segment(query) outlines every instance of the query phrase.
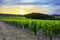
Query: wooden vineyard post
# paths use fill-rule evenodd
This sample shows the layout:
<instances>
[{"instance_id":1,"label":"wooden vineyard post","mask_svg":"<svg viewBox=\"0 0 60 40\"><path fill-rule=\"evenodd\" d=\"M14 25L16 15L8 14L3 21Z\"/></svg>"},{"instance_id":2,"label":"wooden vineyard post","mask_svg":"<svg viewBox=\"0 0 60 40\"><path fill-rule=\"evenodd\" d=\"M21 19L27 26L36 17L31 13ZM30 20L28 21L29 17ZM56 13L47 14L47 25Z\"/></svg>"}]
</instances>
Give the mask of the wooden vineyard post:
<instances>
[{"instance_id":1,"label":"wooden vineyard post","mask_svg":"<svg viewBox=\"0 0 60 40\"><path fill-rule=\"evenodd\" d=\"M22 30L24 30L24 25L22 25Z\"/></svg>"},{"instance_id":2,"label":"wooden vineyard post","mask_svg":"<svg viewBox=\"0 0 60 40\"><path fill-rule=\"evenodd\" d=\"M52 31L50 31L50 40L52 40Z\"/></svg>"}]
</instances>

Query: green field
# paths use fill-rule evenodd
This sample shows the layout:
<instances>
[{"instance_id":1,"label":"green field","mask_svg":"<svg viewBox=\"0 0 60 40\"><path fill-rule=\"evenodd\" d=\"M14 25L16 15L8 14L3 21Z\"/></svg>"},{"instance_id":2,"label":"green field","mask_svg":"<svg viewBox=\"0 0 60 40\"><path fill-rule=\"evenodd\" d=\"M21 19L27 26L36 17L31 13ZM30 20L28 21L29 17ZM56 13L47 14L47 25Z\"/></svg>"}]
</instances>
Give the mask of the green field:
<instances>
[{"instance_id":1,"label":"green field","mask_svg":"<svg viewBox=\"0 0 60 40\"><path fill-rule=\"evenodd\" d=\"M34 19L30 19L23 17L0 17L0 20L2 20L7 23L10 24L17 26L17 27L21 27L28 28L33 32L36 34L37 34L37 33L41 28L43 32L43 34L48 35L50 35L51 32L55 34L60 34L60 20L42 20Z\"/></svg>"}]
</instances>

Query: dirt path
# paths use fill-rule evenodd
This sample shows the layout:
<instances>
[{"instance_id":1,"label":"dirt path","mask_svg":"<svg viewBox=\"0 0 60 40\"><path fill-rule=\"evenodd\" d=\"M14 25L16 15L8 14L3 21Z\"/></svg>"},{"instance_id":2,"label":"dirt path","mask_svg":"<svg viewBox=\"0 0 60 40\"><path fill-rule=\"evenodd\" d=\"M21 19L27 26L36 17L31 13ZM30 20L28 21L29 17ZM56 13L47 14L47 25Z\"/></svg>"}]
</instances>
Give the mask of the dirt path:
<instances>
[{"instance_id":1,"label":"dirt path","mask_svg":"<svg viewBox=\"0 0 60 40\"><path fill-rule=\"evenodd\" d=\"M34 38L34 34L30 35L32 34L30 33L26 30L18 29L15 27L11 25L9 25L3 22L0 22L0 40L37 40Z\"/></svg>"}]
</instances>

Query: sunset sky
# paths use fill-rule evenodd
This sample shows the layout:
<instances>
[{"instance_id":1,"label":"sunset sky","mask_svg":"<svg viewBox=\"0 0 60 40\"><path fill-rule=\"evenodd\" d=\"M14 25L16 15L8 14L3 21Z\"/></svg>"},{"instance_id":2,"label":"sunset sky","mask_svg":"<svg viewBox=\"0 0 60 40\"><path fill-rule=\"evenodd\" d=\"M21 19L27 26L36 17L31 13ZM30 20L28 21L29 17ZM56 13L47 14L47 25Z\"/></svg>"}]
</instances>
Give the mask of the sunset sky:
<instances>
[{"instance_id":1,"label":"sunset sky","mask_svg":"<svg viewBox=\"0 0 60 40\"><path fill-rule=\"evenodd\" d=\"M52 14L60 14L60 0L0 0L0 13L11 14L21 14L22 15L34 12L37 13ZM24 3L25 3L25 4L24 5Z\"/></svg>"}]
</instances>

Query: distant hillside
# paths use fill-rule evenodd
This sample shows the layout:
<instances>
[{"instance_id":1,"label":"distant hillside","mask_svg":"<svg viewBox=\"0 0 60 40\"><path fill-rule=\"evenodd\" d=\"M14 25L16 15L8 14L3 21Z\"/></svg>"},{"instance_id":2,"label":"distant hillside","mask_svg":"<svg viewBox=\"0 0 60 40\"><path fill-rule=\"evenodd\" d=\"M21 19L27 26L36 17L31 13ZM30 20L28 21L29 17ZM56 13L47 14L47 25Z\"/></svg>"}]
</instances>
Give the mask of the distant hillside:
<instances>
[{"instance_id":1,"label":"distant hillside","mask_svg":"<svg viewBox=\"0 0 60 40\"><path fill-rule=\"evenodd\" d=\"M41 13L32 13L25 15L26 18L30 18L37 19L54 19L54 16L48 15Z\"/></svg>"},{"instance_id":2,"label":"distant hillside","mask_svg":"<svg viewBox=\"0 0 60 40\"><path fill-rule=\"evenodd\" d=\"M54 15L49 15L41 13L30 13L25 15L21 15L11 14L4 14L0 13L0 17L14 17L12 16L16 17L16 16L20 17L24 17L34 19L38 19L49 20L47 19L52 20L60 20L60 15L52 14Z\"/></svg>"},{"instance_id":3,"label":"distant hillside","mask_svg":"<svg viewBox=\"0 0 60 40\"><path fill-rule=\"evenodd\" d=\"M60 15L56 14L51 15L55 17L55 19L60 19Z\"/></svg>"},{"instance_id":4,"label":"distant hillside","mask_svg":"<svg viewBox=\"0 0 60 40\"><path fill-rule=\"evenodd\" d=\"M21 16L22 17L24 15L20 15L12 14L4 14L0 13L0 16Z\"/></svg>"},{"instance_id":5,"label":"distant hillside","mask_svg":"<svg viewBox=\"0 0 60 40\"><path fill-rule=\"evenodd\" d=\"M51 16L60 16L60 14L54 14Z\"/></svg>"}]
</instances>

